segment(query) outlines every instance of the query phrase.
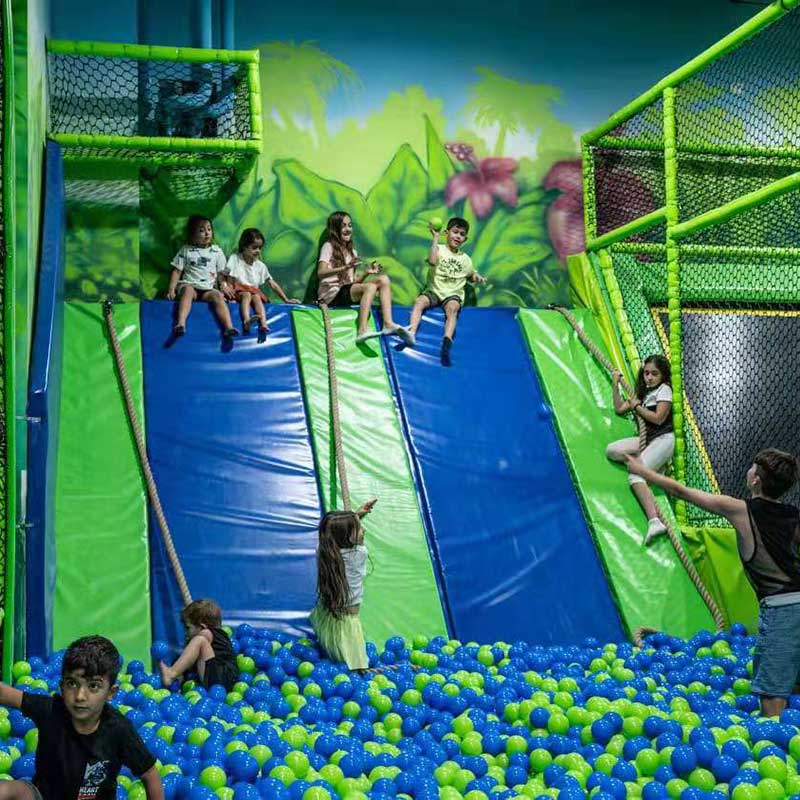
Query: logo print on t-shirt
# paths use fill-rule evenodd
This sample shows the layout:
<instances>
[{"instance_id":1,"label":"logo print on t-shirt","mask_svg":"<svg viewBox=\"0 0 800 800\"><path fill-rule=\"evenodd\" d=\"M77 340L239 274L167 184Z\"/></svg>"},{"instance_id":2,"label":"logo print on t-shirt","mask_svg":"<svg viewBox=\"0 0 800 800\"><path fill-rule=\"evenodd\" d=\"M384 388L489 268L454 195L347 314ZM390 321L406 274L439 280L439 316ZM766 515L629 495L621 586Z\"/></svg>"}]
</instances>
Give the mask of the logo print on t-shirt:
<instances>
[{"instance_id":1,"label":"logo print on t-shirt","mask_svg":"<svg viewBox=\"0 0 800 800\"><path fill-rule=\"evenodd\" d=\"M100 786L106 780L109 761L102 761L87 765L84 773L82 785L78 793L77 800L93 800L97 795Z\"/></svg>"}]
</instances>

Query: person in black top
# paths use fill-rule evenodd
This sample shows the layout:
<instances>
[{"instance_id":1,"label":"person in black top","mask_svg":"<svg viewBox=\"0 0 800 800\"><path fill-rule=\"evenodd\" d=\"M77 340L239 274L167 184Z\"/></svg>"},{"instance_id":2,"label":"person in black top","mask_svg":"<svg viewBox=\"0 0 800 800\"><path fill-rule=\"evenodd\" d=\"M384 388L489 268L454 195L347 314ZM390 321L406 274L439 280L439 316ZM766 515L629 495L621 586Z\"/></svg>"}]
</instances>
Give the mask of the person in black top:
<instances>
[{"instance_id":1,"label":"person in black top","mask_svg":"<svg viewBox=\"0 0 800 800\"><path fill-rule=\"evenodd\" d=\"M759 621L751 689L760 699L762 714L775 717L785 708L800 670L800 510L777 500L797 482L798 466L795 456L778 450L768 449L759 453L745 475L751 497L746 501L728 496L713 494L690 488L647 467L638 457L630 456L627 461L629 470L677 497L729 520L736 531L739 554L747 576L759 601Z\"/></svg>"},{"instance_id":2,"label":"person in black top","mask_svg":"<svg viewBox=\"0 0 800 800\"><path fill-rule=\"evenodd\" d=\"M186 672L192 669L196 671L202 685L207 688L215 684L223 685L228 692L238 680L238 671L231 641L228 635L222 628L222 613L218 604L211 599L202 599L190 603L181 611L181 620L186 631L186 644L181 654L171 667L160 661L159 666L163 686L169 687Z\"/></svg>"},{"instance_id":3,"label":"person in black top","mask_svg":"<svg viewBox=\"0 0 800 800\"><path fill-rule=\"evenodd\" d=\"M62 670L61 693L53 696L27 693L0 683L0 704L19 709L36 724L38 731L35 774L32 782L21 780L0 783L0 798L18 800L115 800L117 775L125 765L142 780L148 800L163 800L162 785L154 756L150 753L129 721L107 702L115 695L120 656L112 642L102 636L88 636L73 642L65 654Z\"/></svg>"}]
</instances>

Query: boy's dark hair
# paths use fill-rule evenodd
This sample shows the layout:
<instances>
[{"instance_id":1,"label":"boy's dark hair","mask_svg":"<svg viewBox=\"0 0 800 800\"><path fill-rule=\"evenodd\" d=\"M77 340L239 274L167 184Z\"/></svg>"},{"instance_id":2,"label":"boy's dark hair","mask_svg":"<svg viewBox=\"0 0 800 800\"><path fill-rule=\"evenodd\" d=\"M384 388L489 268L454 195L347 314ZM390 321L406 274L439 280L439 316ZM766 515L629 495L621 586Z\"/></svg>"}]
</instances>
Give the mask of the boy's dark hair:
<instances>
[{"instance_id":1,"label":"boy's dark hair","mask_svg":"<svg viewBox=\"0 0 800 800\"><path fill-rule=\"evenodd\" d=\"M186 625L193 625L198 627L202 625L209 627L220 627L222 623L222 613L218 604L210 599L201 599L191 603L184 608L181 613L181 621Z\"/></svg>"},{"instance_id":2,"label":"boy's dark hair","mask_svg":"<svg viewBox=\"0 0 800 800\"><path fill-rule=\"evenodd\" d=\"M463 229L467 235L470 227L468 221L463 218L458 217L454 217L449 219L448 224L447 222L446 230L449 230L454 227L459 227Z\"/></svg>"},{"instance_id":3,"label":"boy's dark hair","mask_svg":"<svg viewBox=\"0 0 800 800\"><path fill-rule=\"evenodd\" d=\"M797 459L789 453L770 448L760 451L754 459L757 473L761 480L763 494L772 499L778 499L794 485L798 477L798 468Z\"/></svg>"},{"instance_id":4,"label":"boy's dark hair","mask_svg":"<svg viewBox=\"0 0 800 800\"><path fill-rule=\"evenodd\" d=\"M107 677L111 685L115 683L121 664L121 660L119 652L113 643L107 638L97 635L80 638L69 645L64 658L62 668L62 678L66 677L68 673L82 670L85 678L101 676Z\"/></svg>"},{"instance_id":5,"label":"boy's dark hair","mask_svg":"<svg viewBox=\"0 0 800 800\"><path fill-rule=\"evenodd\" d=\"M186 228L187 242L191 243L197 231L202 223L207 222L212 226L212 232L213 230L213 223L211 219L202 215L191 215L188 219Z\"/></svg>"},{"instance_id":6,"label":"boy's dark hair","mask_svg":"<svg viewBox=\"0 0 800 800\"><path fill-rule=\"evenodd\" d=\"M265 236L258 228L247 228L241 233L238 245L238 252L242 252L244 248L249 246L260 240L263 246L265 242Z\"/></svg>"}]
</instances>

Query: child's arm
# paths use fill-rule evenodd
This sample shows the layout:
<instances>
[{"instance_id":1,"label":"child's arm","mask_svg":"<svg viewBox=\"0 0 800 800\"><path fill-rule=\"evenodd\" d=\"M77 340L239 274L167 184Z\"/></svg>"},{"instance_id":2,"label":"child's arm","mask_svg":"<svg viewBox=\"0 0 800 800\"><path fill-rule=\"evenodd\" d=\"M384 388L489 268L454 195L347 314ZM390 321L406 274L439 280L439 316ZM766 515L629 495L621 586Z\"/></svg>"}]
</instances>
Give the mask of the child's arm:
<instances>
[{"instance_id":1,"label":"child's arm","mask_svg":"<svg viewBox=\"0 0 800 800\"><path fill-rule=\"evenodd\" d=\"M438 249L439 243L439 231L435 230L433 226L430 224L429 229L433 237L431 246L427 260L431 266L436 266L438 263L439 253Z\"/></svg>"},{"instance_id":2,"label":"child's arm","mask_svg":"<svg viewBox=\"0 0 800 800\"><path fill-rule=\"evenodd\" d=\"M154 765L139 778L144 786L146 797L150 800L164 800L163 787L157 767Z\"/></svg>"},{"instance_id":3,"label":"child's arm","mask_svg":"<svg viewBox=\"0 0 800 800\"><path fill-rule=\"evenodd\" d=\"M655 412L645 408L638 398L633 398L628 402L636 415L649 422L658 425L662 424L671 414L672 403L669 401L658 401Z\"/></svg>"},{"instance_id":4,"label":"child's arm","mask_svg":"<svg viewBox=\"0 0 800 800\"><path fill-rule=\"evenodd\" d=\"M360 519L367 515L372 511L374 507L377 502L377 498L373 498L365 502L356 512L357 515Z\"/></svg>"},{"instance_id":5,"label":"child's arm","mask_svg":"<svg viewBox=\"0 0 800 800\"><path fill-rule=\"evenodd\" d=\"M10 707L16 709L20 709L22 703L23 695L22 691L3 683L0 683L0 705Z\"/></svg>"},{"instance_id":6,"label":"child's arm","mask_svg":"<svg viewBox=\"0 0 800 800\"><path fill-rule=\"evenodd\" d=\"M284 303L297 304L301 301L296 298L289 298L277 281L271 278L268 279L268 284L273 291L279 296Z\"/></svg>"},{"instance_id":7,"label":"child's arm","mask_svg":"<svg viewBox=\"0 0 800 800\"><path fill-rule=\"evenodd\" d=\"M324 278L345 272L357 265L357 259L355 259L348 264L338 267L334 267L327 261L320 260L318 263L317 272L318 278Z\"/></svg>"},{"instance_id":8,"label":"child's arm","mask_svg":"<svg viewBox=\"0 0 800 800\"><path fill-rule=\"evenodd\" d=\"M176 295L176 289L177 285L181 272L181 271L174 267L171 272L169 284L166 296L168 300L174 300Z\"/></svg>"},{"instance_id":9,"label":"child's arm","mask_svg":"<svg viewBox=\"0 0 800 800\"><path fill-rule=\"evenodd\" d=\"M720 494L715 494L688 487L646 466L639 457L628 455L626 460L629 471L644 478L648 483L658 486L670 494L693 505L728 519L737 530L749 529L749 521L746 504L743 500Z\"/></svg>"},{"instance_id":10,"label":"child's arm","mask_svg":"<svg viewBox=\"0 0 800 800\"><path fill-rule=\"evenodd\" d=\"M481 275L477 272L474 272L469 275L468 280L474 283L482 284L486 283L486 278Z\"/></svg>"},{"instance_id":11,"label":"child's arm","mask_svg":"<svg viewBox=\"0 0 800 800\"><path fill-rule=\"evenodd\" d=\"M631 410L633 400L623 400L620 391L621 372L615 369L612 373L612 397L615 413L621 416L627 413Z\"/></svg>"}]
</instances>

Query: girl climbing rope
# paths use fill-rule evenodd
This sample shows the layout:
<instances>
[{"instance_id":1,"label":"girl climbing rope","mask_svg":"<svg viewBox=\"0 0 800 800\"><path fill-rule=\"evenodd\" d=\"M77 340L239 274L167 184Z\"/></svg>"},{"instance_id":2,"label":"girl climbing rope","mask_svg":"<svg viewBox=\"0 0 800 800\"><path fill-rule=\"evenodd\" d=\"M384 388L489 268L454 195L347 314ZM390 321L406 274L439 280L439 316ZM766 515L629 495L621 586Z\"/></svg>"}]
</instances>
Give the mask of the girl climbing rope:
<instances>
[{"instance_id":1,"label":"girl climbing rope","mask_svg":"<svg viewBox=\"0 0 800 800\"><path fill-rule=\"evenodd\" d=\"M646 434L645 445L640 454L640 440L638 436L625 438L611 443L606 449L606 456L616 462L625 463L627 455L639 455L646 466L658 471L670 461L673 455L675 442L672 421L672 403L671 368L668 360L660 355L651 355L644 362L638 372L635 390L629 399L623 399L620 389L621 372L615 369L612 374L612 393L615 412L621 416L631 412L643 420ZM659 516L654 497L646 482L636 474L630 473L628 479L631 489L647 516L648 522L645 543L650 544L655 537L668 532Z\"/></svg>"}]
</instances>

